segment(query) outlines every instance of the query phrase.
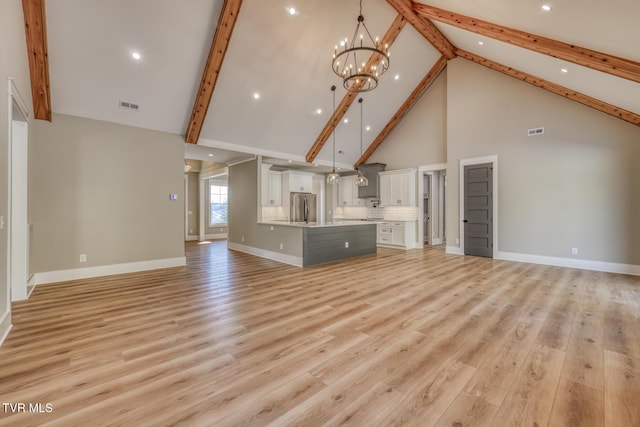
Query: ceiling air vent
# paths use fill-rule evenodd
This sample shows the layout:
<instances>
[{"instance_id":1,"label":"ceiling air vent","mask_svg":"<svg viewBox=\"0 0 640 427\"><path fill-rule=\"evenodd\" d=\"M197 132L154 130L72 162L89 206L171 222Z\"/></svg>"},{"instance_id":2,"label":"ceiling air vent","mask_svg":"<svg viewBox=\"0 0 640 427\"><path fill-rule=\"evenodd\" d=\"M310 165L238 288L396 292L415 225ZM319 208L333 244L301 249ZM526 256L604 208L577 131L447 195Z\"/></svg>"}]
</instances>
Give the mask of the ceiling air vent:
<instances>
[{"instance_id":1,"label":"ceiling air vent","mask_svg":"<svg viewBox=\"0 0 640 427\"><path fill-rule=\"evenodd\" d=\"M544 127L539 127L541 128L529 129L528 132L528 136L536 136L544 133Z\"/></svg>"},{"instance_id":2,"label":"ceiling air vent","mask_svg":"<svg viewBox=\"0 0 640 427\"><path fill-rule=\"evenodd\" d=\"M131 102L120 100L119 103L120 108L136 111L140 110L139 109L139 104L136 104Z\"/></svg>"}]
</instances>

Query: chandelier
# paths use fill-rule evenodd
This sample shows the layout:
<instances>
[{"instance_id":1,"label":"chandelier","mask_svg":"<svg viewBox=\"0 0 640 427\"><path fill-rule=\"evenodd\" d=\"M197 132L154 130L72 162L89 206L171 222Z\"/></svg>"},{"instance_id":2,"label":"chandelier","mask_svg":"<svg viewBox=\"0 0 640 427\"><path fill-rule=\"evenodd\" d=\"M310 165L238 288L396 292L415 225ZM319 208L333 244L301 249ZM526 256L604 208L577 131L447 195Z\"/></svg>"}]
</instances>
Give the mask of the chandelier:
<instances>
[{"instance_id":1,"label":"chandelier","mask_svg":"<svg viewBox=\"0 0 640 427\"><path fill-rule=\"evenodd\" d=\"M360 11L357 21L357 25L351 42L346 38L340 42L341 49L336 45L334 49L332 68L335 73L343 79L343 85L346 90L354 92L364 92L373 90L378 86L378 77L385 73L389 66L389 56L388 45L381 47L378 38L374 40L365 24L362 9L362 0L360 0ZM371 57L373 63L368 63Z\"/></svg>"}]
</instances>

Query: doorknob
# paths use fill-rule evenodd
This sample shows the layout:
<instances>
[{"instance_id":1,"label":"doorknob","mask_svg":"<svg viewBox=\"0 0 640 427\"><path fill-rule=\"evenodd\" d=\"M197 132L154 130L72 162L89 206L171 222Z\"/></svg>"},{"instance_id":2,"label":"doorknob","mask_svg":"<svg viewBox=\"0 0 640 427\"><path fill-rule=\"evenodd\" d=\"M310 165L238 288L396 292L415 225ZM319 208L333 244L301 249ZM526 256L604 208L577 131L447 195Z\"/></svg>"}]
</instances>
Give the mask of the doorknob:
<instances>
[{"instance_id":1,"label":"doorknob","mask_svg":"<svg viewBox=\"0 0 640 427\"><path fill-rule=\"evenodd\" d=\"M466 219L463 220L464 223L468 223L468 220Z\"/></svg>"}]
</instances>

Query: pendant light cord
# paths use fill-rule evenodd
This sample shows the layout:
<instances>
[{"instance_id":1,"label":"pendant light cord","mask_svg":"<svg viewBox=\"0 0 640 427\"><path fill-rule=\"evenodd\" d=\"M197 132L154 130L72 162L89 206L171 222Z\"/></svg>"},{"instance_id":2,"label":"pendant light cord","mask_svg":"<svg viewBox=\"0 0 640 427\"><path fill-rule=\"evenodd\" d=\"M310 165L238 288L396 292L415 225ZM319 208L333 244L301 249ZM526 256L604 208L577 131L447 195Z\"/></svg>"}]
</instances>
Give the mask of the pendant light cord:
<instances>
[{"instance_id":1,"label":"pendant light cord","mask_svg":"<svg viewBox=\"0 0 640 427\"><path fill-rule=\"evenodd\" d=\"M333 173L335 173L335 126L332 133L333 143L333 157L332 155L333 161ZM336 110L335 103L335 95L336 87L334 84L331 88L331 89L333 93L333 109L334 115Z\"/></svg>"},{"instance_id":2,"label":"pendant light cord","mask_svg":"<svg viewBox=\"0 0 640 427\"><path fill-rule=\"evenodd\" d=\"M360 124L360 151L362 157L363 151L363 98L359 98L360 108L361 123Z\"/></svg>"}]
</instances>

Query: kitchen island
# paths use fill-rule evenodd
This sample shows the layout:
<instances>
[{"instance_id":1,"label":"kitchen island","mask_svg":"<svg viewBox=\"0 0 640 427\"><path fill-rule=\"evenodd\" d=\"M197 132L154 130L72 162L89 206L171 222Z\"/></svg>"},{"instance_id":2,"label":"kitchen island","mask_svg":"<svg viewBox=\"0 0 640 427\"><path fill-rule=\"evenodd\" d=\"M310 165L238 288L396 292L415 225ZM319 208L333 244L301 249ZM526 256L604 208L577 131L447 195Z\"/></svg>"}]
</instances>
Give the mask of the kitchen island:
<instances>
[{"instance_id":1,"label":"kitchen island","mask_svg":"<svg viewBox=\"0 0 640 427\"><path fill-rule=\"evenodd\" d=\"M366 255L377 253L376 238L377 222L341 220L337 221L312 223L280 221L273 221L259 222L258 224L270 227L270 231L274 232L273 238L278 238L278 228L284 227L296 229L295 233L301 241L300 259L293 264L304 267Z\"/></svg>"}]
</instances>

